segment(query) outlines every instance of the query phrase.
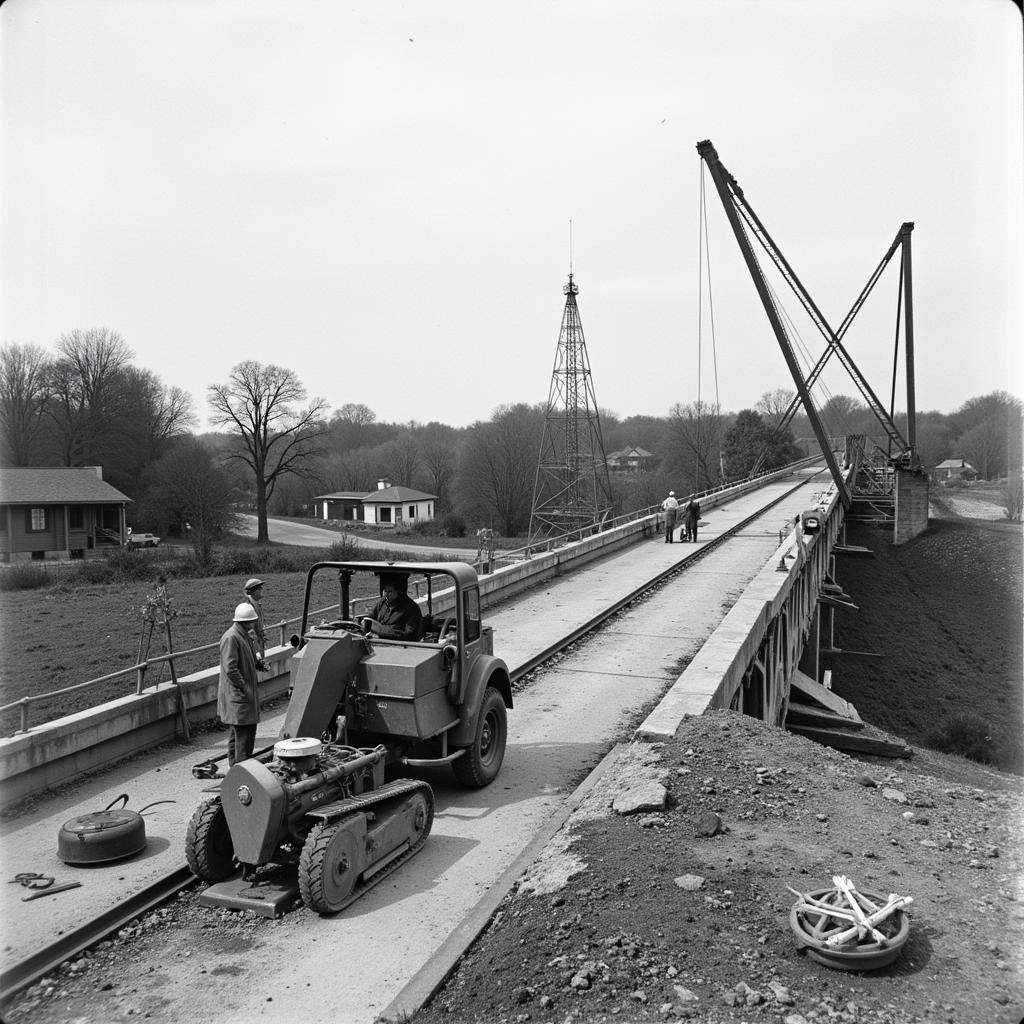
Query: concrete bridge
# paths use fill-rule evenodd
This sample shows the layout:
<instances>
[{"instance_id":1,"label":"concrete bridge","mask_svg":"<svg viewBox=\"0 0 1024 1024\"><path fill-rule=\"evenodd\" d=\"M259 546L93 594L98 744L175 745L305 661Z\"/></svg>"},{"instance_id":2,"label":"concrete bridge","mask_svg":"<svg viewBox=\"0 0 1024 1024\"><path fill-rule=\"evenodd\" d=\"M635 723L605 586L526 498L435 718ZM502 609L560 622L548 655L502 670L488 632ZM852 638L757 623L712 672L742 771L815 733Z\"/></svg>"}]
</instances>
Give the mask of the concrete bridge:
<instances>
[{"instance_id":1,"label":"concrete bridge","mask_svg":"<svg viewBox=\"0 0 1024 1024\"><path fill-rule=\"evenodd\" d=\"M750 582L656 714L638 730L641 738L665 737L676 714L698 714L709 708L733 708L780 726L785 723L791 702L791 687L796 683L799 700L827 704L833 713L850 716L850 709L827 694L828 680L822 676L820 653L831 649L835 611L849 603L836 579L835 559L851 552L842 542L846 514L835 486L823 486L812 504L779 529L778 555ZM214 666L181 678L177 687L169 681L83 712L0 739L0 804L8 804L176 738L180 731L179 685L190 721L201 722L214 718L218 669ZM485 606L503 602L523 591L575 571L661 532L662 516L657 513L500 569L481 579L481 591ZM923 490L911 475L898 473L893 504L902 502L904 515L895 519L894 539L919 533L927 522L927 480ZM261 696L266 702L287 692L292 648L282 643L267 652L268 671L260 679ZM702 511L727 508L792 475L791 469L717 492L702 499ZM877 502L868 498L868 515L877 515ZM851 483L858 470L847 470Z\"/></svg>"}]
</instances>

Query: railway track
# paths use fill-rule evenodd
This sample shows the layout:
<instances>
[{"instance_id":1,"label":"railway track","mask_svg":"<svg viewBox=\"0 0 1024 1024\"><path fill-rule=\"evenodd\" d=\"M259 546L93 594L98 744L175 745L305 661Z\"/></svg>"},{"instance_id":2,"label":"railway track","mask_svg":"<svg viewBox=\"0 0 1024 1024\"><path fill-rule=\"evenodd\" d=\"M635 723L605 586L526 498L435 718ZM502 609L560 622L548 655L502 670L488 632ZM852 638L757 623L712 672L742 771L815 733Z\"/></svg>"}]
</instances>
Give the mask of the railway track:
<instances>
[{"instance_id":1,"label":"railway track","mask_svg":"<svg viewBox=\"0 0 1024 1024\"><path fill-rule=\"evenodd\" d=\"M5 1006L21 992L78 954L115 934L132 920L170 900L198 881L183 863L141 891L114 903L111 907L58 938L42 949L0 973L0 1006ZM585 621L525 659L512 672L513 683L520 681L584 637L594 633L610 619L645 597L669 579L689 570L814 479L806 477L692 552L683 562L653 574L640 585L617 597Z\"/></svg>"}]
</instances>

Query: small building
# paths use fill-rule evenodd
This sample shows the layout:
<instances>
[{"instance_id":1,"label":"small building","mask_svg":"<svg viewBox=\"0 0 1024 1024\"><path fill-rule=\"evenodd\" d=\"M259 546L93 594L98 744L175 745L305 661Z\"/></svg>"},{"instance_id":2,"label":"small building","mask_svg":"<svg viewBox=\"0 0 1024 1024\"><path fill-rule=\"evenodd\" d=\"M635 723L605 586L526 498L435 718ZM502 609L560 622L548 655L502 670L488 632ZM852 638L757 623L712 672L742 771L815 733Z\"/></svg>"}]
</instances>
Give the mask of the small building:
<instances>
[{"instance_id":1,"label":"small building","mask_svg":"<svg viewBox=\"0 0 1024 1024\"><path fill-rule=\"evenodd\" d=\"M2 467L0 471L0 561L9 562L34 560L82 558L102 553L107 549L124 546L126 536L126 506L131 500L103 480L101 467Z\"/></svg>"},{"instance_id":2,"label":"small building","mask_svg":"<svg viewBox=\"0 0 1024 1024\"><path fill-rule=\"evenodd\" d=\"M368 493L344 491L315 496L316 517L323 519L392 527L433 520L437 496L402 486L393 486L386 480L380 480L376 490Z\"/></svg>"},{"instance_id":3,"label":"small building","mask_svg":"<svg viewBox=\"0 0 1024 1024\"><path fill-rule=\"evenodd\" d=\"M978 477L977 470L963 459L948 459L937 465L934 471L934 478L937 483L946 484L954 482L963 482L967 483L974 482Z\"/></svg>"},{"instance_id":4,"label":"small building","mask_svg":"<svg viewBox=\"0 0 1024 1024\"><path fill-rule=\"evenodd\" d=\"M630 472L639 472L649 470L653 454L639 447L633 446L608 454L606 461L609 471Z\"/></svg>"},{"instance_id":5,"label":"small building","mask_svg":"<svg viewBox=\"0 0 1024 1024\"><path fill-rule=\"evenodd\" d=\"M433 520L436 500L437 496L402 486L391 486L387 480L379 480L377 490L365 495L362 500L364 522L369 524L398 526L403 525L410 526L417 522Z\"/></svg>"}]
</instances>

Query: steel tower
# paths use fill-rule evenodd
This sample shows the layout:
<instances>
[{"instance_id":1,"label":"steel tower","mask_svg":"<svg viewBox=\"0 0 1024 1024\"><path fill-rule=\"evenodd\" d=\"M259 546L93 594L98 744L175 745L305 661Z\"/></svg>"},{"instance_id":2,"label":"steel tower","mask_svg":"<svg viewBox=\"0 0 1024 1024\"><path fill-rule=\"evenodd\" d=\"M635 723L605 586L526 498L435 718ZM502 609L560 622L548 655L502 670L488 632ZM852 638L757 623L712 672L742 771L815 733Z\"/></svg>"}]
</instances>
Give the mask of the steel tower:
<instances>
[{"instance_id":1,"label":"steel tower","mask_svg":"<svg viewBox=\"0 0 1024 1024\"><path fill-rule=\"evenodd\" d=\"M570 271L568 283L562 288L566 298L548 399L545 425L536 477L529 533L530 542L561 536L599 525L612 512L611 490L597 404L576 297L579 290Z\"/></svg>"}]
</instances>

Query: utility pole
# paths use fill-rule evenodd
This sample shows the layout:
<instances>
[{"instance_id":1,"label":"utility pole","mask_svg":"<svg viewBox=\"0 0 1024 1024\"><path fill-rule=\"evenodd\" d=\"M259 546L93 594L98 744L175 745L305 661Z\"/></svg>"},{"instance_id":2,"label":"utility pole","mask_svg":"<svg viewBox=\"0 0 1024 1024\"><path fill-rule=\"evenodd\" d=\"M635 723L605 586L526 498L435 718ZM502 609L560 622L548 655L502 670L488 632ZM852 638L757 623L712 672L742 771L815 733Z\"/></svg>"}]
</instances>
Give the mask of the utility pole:
<instances>
[{"instance_id":1,"label":"utility pole","mask_svg":"<svg viewBox=\"0 0 1024 1024\"><path fill-rule=\"evenodd\" d=\"M566 297L550 388L531 511L529 542L581 533L589 527L599 526L612 510L611 488L596 399L576 297L579 291L570 269L568 282L562 289Z\"/></svg>"}]
</instances>

